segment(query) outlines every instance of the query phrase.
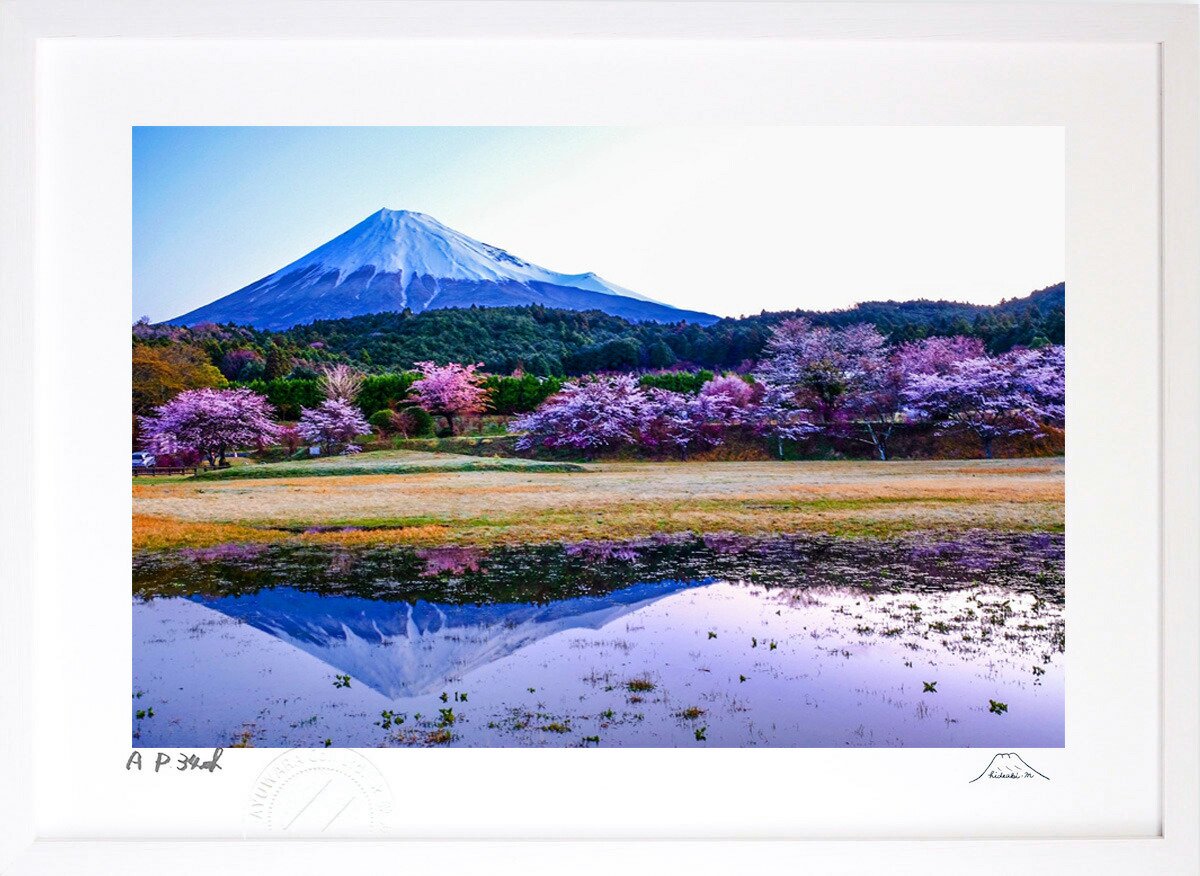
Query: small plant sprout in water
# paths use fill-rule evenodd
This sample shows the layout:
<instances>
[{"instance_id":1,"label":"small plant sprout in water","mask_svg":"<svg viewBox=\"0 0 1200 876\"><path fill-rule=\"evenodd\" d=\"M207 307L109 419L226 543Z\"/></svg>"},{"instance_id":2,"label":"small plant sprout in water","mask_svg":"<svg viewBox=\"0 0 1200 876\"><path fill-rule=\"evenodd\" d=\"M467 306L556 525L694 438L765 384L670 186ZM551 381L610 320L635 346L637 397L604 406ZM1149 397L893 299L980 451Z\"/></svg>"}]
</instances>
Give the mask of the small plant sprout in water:
<instances>
[{"instance_id":1,"label":"small plant sprout in water","mask_svg":"<svg viewBox=\"0 0 1200 876\"><path fill-rule=\"evenodd\" d=\"M696 706L692 706L682 710L677 713L677 717L686 720L696 720L705 714L705 710Z\"/></svg>"},{"instance_id":2,"label":"small plant sprout in water","mask_svg":"<svg viewBox=\"0 0 1200 876\"><path fill-rule=\"evenodd\" d=\"M747 681L747 677L744 675L739 674L739 683L743 683Z\"/></svg>"},{"instance_id":3,"label":"small plant sprout in water","mask_svg":"<svg viewBox=\"0 0 1200 876\"><path fill-rule=\"evenodd\" d=\"M655 683L649 679L644 677L640 677L629 680L626 684L627 689L633 693L649 692L655 689Z\"/></svg>"},{"instance_id":4,"label":"small plant sprout in water","mask_svg":"<svg viewBox=\"0 0 1200 876\"><path fill-rule=\"evenodd\" d=\"M935 693L938 691L936 690L937 680L932 682L923 682L923 693Z\"/></svg>"},{"instance_id":5,"label":"small plant sprout in water","mask_svg":"<svg viewBox=\"0 0 1200 876\"><path fill-rule=\"evenodd\" d=\"M338 688L349 688L351 685L351 677L348 675L334 675L333 687Z\"/></svg>"},{"instance_id":6,"label":"small plant sprout in water","mask_svg":"<svg viewBox=\"0 0 1200 876\"><path fill-rule=\"evenodd\" d=\"M550 732L560 734L564 734L570 732L571 729L569 725L563 722L557 721L553 721L539 728L544 732Z\"/></svg>"},{"instance_id":7,"label":"small plant sprout in water","mask_svg":"<svg viewBox=\"0 0 1200 876\"><path fill-rule=\"evenodd\" d=\"M468 694L465 692L455 692L454 696L455 702L468 702Z\"/></svg>"},{"instance_id":8,"label":"small plant sprout in water","mask_svg":"<svg viewBox=\"0 0 1200 876\"><path fill-rule=\"evenodd\" d=\"M777 645L776 641L772 640L769 643L769 651L773 651L777 649Z\"/></svg>"},{"instance_id":9,"label":"small plant sprout in water","mask_svg":"<svg viewBox=\"0 0 1200 876\"><path fill-rule=\"evenodd\" d=\"M752 648L757 648L757 646L758 642L756 637L752 637Z\"/></svg>"},{"instance_id":10,"label":"small plant sprout in water","mask_svg":"<svg viewBox=\"0 0 1200 876\"><path fill-rule=\"evenodd\" d=\"M706 741L706 732L707 728L705 725L694 730L695 741Z\"/></svg>"},{"instance_id":11,"label":"small plant sprout in water","mask_svg":"<svg viewBox=\"0 0 1200 876\"><path fill-rule=\"evenodd\" d=\"M332 740L328 738L326 738L323 743L323 747L327 748L332 746Z\"/></svg>"},{"instance_id":12,"label":"small plant sprout in water","mask_svg":"<svg viewBox=\"0 0 1200 876\"><path fill-rule=\"evenodd\" d=\"M717 637L717 633L714 631L708 631L707 637L709 640L718 638Z\"/></svg>"},{"instance_id":13,"label":"small plant sprout in water","mask_svg":"<svg viewBox=\"0 0 1200 876\"><path fill-rule=\"evenodd\" d=\"M453 725L456 720L452 707L439 709L439 726L446 727Z\"/></svg>"},{"instance_id":14,"label":"small plant sprout in water","mask_svg":"<svg viewBox=\"0 0 1200 876\"><path fill-rule=\"evenodd\" d=\"M597 735L593 735L591 736L585 736L582 741L584 747L591 745L599 745L600 741L600 737Z\"/></svg>"},{"instance_id":15,"label":"small plant sprout in water","mask_svg":"<svg viewBox=\"0 0 1200 876\"><path fill-rule=\"evenodd\" d=\"M230 745L231 748L250 748L254 747L253 740L253 729L244 727L237 738Z\"/></svg>"},{"instance_id":16,"label":"small plant sprout in water","mask_svg":"<svg viewBox=\"0 0 1200 876\"><path fill-rule=\"evenodd\" d=\"M1005 703L989 699L989 712L999 715L1008 712L1008 705Z\"/></svg>"},{"instance_id":17,"label":"small plant sprout in water","mask_svg":"<svg viewBox=\"0 0 1200 876\"><path fill-rule=\"evenodd\" d=\"M439 698L441 702L445 703L449 700L449 696L446 692L442 692Z\"/></svg>"},{"instance_id":18,"label":"small plant sprout in water","mask_svg":"<svg viewBox=\"0 0 1200 876\"><path fill-rule=\"evenodd\" d=\"M398 727L404 723L407 715L389 710L383 710L381 713L381 720L374 723L385 729L389 729L394 725Z\"/></svg>"}]
</instances>

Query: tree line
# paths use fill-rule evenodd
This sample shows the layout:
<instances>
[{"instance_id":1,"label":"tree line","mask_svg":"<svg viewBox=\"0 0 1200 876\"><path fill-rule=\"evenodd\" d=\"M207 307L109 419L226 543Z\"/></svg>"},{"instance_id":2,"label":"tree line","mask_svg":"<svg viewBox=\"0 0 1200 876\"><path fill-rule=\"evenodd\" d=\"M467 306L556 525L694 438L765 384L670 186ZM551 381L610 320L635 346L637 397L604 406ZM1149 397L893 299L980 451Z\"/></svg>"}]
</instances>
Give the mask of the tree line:
<instances>
[{"instance_id":1,"label":"tree line","mask_svg":"<svg viewBox=\"0 0 1200 876\"><path fill-rule=\"evenodd\" d=\"M1058 284L1028 295L989 306L930 300L869 302L834 312L789 311L720 320L712 325L635 323L597 311L569 311L543 307L443 309L416 314L407 311L320 321L276 333L237 325L183 327L138 323L133 330L134 347L182 347L182 356L200 357L228 381L246 384L284 379L315 380L322 365L344 361L367 373L408 372L419 361L480 363L489 374L510 374L516 371L543 377L567 377L607 371L630 372L675 369L745 370L761 356L776 326L787 320L802 318L819 327L839 328L869 323L893 345L939 335L979 338L988 354L1000 355L1014 348L1064 343L1065 286Z\"/></svg>"},{"instance_id":2,"label":"tree line","mask_svg":"<svg viewBox=\"0 0 1200 876\"><path fill-rule=\"evenodd\" d=\"M626 445L686 455L693 450L720 445L733 436L765 436L777 439L782 457L784 440L796 440L819 434L867 443L880 461L891 458L891 437L901 425L929 423L940 433L964 433L976 439L983 456L993 458L996 441L1019 436L1040 437L1047 428L1065 426L1065 357L1062 345L1042 344L990 356L980 339L960 336L934 337L893 345L873 326L862 322L835 329L795 317L777 325L755 369L750 374L713 377L692 394L645 386L629 375L597 375L570 382L535 411L515 419L510 427L521 434L517 449L568 448L586 453Z\"/></svg>"},{"instance_id":3,"label":"tree line","mask_svg":"<svg viewBox=\"0 0 1200 876\"><path fill-rule=\"evenodd\" d=\"M320 398L301 405L296 426L277 421L269 397L249 387L185 389L137 420L145 447L160 454L201 454L212 465L222 465L230 448L282 443L295 454L301 442L319 445L323 453L358 452L357 438L372 431L409 434L415 423L440 419L452 435L462 419L496 408L498 388L505 387L512 401L532 408L509 422L519 450L568 448L587 454L628 444L685 457L693 449L718 446L733 436L771 436L781 442L818 434L868 443L879 460L890 459L889 439L900 424L928 422L940 432L972 434L984 455L991 459L997 439L1039 435L1065 425L1065 357L1062 345L1040 343L992 356L979 338L941 335L892 345L874 325L820 326L800 317L776 324L754 370L748 374L651 376L650 381L627 374L601 374L572 379L485 375L478 364L417 362L415 374L367 376L347 365L323 366L317 382ZM391 383L404 394L365 419L361 401L369 381ZM533 395L520 402L522 387L529 387Z\"/></svg>"}]
</instances>

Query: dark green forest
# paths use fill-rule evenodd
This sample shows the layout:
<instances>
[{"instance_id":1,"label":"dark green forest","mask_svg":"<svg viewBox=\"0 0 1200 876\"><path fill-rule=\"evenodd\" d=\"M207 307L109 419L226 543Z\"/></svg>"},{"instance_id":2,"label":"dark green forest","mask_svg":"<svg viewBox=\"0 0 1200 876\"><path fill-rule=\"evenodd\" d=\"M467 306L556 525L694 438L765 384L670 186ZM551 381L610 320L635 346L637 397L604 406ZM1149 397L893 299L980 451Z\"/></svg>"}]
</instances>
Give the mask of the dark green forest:
<instances>
[{"instance_id":1,"label":"dark green forest","mask_svg":"<svg viewBox=\"0 0 1200 876\"><path fill-rule=\"evenodd\" d=\"M519 368L529 374L564 376L612 370L698 369L736 369L757 358L777 322L802 316L819 325L840 326L861 322L872 323L894 343L935 335L967 335L981 338L991 353L1001 353L1021 344L1064 343L1065 285L1059 284L991 306L928 300L866 302L844 310L825 312L797 310L723 319L711 325L635 323L597 311L566 311L542 307L445 309L416 314L405 311L315 322L276 333L232 325L187 328L141 323L134 326L134 344L157 345L185 344L202 350L227 379L245 381L315 377L314 368L322 362L346 361L370 373L405 371L419 360L481 362L487 372L506 375Z\"/></svg>"}]
</instances>

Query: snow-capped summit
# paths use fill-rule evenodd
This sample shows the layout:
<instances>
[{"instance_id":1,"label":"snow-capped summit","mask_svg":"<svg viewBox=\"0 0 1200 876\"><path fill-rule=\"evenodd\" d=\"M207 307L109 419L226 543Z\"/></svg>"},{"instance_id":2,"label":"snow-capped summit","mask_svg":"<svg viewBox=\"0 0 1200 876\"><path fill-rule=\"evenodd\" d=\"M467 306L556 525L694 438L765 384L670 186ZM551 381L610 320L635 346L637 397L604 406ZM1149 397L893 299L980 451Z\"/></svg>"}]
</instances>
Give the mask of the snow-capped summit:
<instances>
[{"instance_id":1,"label":"snow-capped summit","mask_svg":"<svg viewBox=\"0 0 1200 876\"><path fill-rule=\"evenodd\" d=\"M576 310L595 309L634 320L714 322L712 315L675 309L606 281L594 273L566 274L548 270L449 228L428 215L414 211L381 209L340 235L261 280L170 322L188 325L204 322L245 324L268 329L280 329L317 320L407 309L417 312L437 308L480 306L517 306L533 304Z\"/></svg>"},{"instance_id":2,"label":"snow-capped summit","mask_svg":"<svg viewBox=\"0 0 1200 876\"><path fill-rule=\"evenodd\" d=\"M391 210L384 208L307 255L276 272L275 278L313 265L337 271L342 279L368 266L381 274L399 272L409 279L422 276L446 279L497 282L511 281L522 282L538 281L646 300L650 299L608 283L593 273L570 275L550 271L513 256L501 249L475 240L449 228L426 214L405 210Z\"/></svg>"}]
</instances>

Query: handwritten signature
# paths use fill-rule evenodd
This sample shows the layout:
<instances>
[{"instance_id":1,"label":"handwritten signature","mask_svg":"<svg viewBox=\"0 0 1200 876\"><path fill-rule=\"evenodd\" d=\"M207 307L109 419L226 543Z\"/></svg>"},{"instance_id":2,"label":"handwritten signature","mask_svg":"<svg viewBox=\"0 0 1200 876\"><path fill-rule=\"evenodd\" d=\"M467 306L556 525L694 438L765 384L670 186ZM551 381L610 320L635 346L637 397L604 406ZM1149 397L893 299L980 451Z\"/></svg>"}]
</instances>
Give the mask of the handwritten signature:
<instances>
[{"instance_id":1,"label":"handwritten signature","mask_svg":"<svg viewBox=\"0 0 1200 876\"><path fill-rule=\"evenodd\" d=\"M199 755L180 752L176 758L164 752L156 752L153 765L155 774L168 764L177 763L170 771L188 771L199 770L212 773L222 768L219 761L223 753L223 748L215 748L210 759L202 760ZM128 758L125 767L127 771L134 770L141 771L143 767L143 756L141 751L135 750Z\"/></svg>"}]
</instances>

